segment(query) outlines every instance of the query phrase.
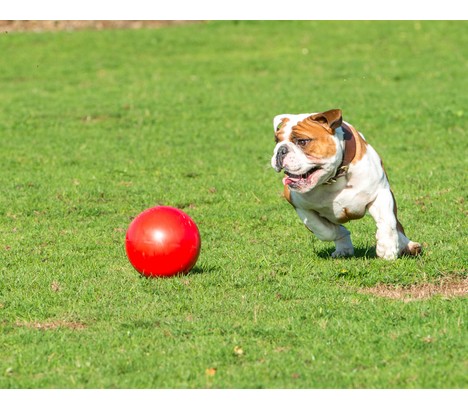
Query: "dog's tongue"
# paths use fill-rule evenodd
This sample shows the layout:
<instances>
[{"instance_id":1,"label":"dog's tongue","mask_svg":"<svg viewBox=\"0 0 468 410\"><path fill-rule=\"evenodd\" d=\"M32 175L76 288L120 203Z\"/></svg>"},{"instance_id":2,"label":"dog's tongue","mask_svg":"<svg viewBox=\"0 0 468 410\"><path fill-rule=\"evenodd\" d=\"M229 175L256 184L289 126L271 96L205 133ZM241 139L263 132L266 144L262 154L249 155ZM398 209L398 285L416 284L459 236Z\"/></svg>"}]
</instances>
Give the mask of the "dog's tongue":
<instances>
[{"instance_id":1,"label":"dog's tongue","mask_svg":"<svg viewBox=\"0 0 468 410\"><path fill-rule=\"evenodd\" d=\"M285 176L283 179L283 184L286 185L290 185L292 183L296 182L300 179L302 178L293 178L289 176Z\"/></svg>"}]
</instances>

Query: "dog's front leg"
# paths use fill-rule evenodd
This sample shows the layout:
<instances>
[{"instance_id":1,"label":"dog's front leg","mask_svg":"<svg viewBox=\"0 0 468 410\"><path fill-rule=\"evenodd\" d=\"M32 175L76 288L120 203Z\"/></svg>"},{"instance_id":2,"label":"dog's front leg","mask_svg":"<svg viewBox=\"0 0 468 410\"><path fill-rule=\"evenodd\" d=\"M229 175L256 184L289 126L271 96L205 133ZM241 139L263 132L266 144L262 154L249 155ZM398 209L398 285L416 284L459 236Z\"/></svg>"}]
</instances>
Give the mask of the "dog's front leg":
<instances>
[{"instance_id":1,"label":"dog's front leg","mask_svg":"<svg viewBox=\"0 0 468 410\"><path fill-rule=\"evenodd\" d=\"M311 210L296 209L298 215L305 225L310 230L322 241L334 241L336 248L331 256L335 258L340 257L352 256L354 254L354 250L350 236L350 232L341 225L337 225L318 215L315 211Z\"/></svg>"}]
</instances>

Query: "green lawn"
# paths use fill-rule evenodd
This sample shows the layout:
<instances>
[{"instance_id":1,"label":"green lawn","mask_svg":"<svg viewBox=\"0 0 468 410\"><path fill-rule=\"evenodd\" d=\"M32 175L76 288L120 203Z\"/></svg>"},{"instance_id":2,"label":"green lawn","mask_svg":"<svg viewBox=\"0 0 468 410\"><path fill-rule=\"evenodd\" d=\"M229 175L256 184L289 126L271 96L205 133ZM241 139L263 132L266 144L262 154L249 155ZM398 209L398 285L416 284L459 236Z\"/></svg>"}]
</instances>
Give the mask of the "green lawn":
<instances>
[{"instance_id":1,"label":"green lawn","mask_svg":"<svg viewBox=\"0 0 468 410\"><path fill-rule=\"evenodd\" d=\"M468 388L467 297L438 297L408 302L364 294L359 291L380 284L403 286L466 277L467 256L467 57L468 32L466 21L306 22L213 22L155 29L45 33L0 33L0 107L0 234L0 388ZM374 222L369 218L348 224L356 249L356 258L331 260L332 244L318 241L302 225L291 206L281 198L281 177L268 165L274 147L272 121L274 114L318 111L341 107L345 119L361 130L383 158L399 207L399 217L411 239L425 244L423 257L386 262L375 258ZM164 279L144 279L129 265L124 248L125 232L132 218L156 203L180 207L199 224L203 248L195 269L187 276Z\"/></svg>"}]
</instances>

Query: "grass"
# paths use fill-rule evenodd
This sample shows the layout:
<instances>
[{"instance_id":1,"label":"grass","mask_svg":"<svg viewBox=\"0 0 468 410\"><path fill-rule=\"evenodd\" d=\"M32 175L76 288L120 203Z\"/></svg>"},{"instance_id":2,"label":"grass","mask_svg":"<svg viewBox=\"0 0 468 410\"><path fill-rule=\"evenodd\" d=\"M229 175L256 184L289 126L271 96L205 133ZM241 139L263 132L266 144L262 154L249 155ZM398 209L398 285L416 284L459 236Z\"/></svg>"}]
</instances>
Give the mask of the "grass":
<instances>
[{"instance_id":1,"label":"grass","mask_svg":"<svg viewBox=\"0 0 468 410\"><path fill-rule=\"evenodd\" d=\"M466 187L467 31L465 22L364 22L225 22L176 26L162 29L1 34L0 176L2 181L0 239L0 388L467 388L467 299L435 297L411 302L383 298L358 292L378 284L403 286L436 282L441 278L466 277L467 251ZM375 258L374 227L371 218L349 223L358 257L331 260L332 245L317 241L302 225L291 207L281 197L281 178L268 166L273 147L272 117L283 112L309 112L341 107L345 118L361 130L382 156L398 202L400 219L410 238L426 245L423 257L386 262ZM199 224L203 248L195 269L188 276L151 280L140 277L128 263L124 249L125 232L133 216L158 203L183 208Z\"/></svg>"}]
</instances>

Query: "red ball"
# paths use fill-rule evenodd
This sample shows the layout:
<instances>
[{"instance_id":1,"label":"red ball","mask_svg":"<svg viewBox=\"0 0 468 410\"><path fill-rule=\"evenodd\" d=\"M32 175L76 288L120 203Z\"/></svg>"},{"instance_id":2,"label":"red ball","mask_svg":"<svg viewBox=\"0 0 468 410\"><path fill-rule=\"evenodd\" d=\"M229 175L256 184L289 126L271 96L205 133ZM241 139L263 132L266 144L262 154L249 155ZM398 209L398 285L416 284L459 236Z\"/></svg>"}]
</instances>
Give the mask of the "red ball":
<instances>
[{"instance_id":1,"label":"red ball","mask_svg":"<svg viewBox=\"0 0 468 410\"><path fill-rule=\"evenodd\" d=\"M166 206L158 206L146 210L137 216L130 224L126 234L126 252L129 260L136 270L144 276L171 276L189 272L195 264L199 256L201 245L201 240L198 228L194 221L185 213L177 208Z\"/></svg>"}]
</instances>

